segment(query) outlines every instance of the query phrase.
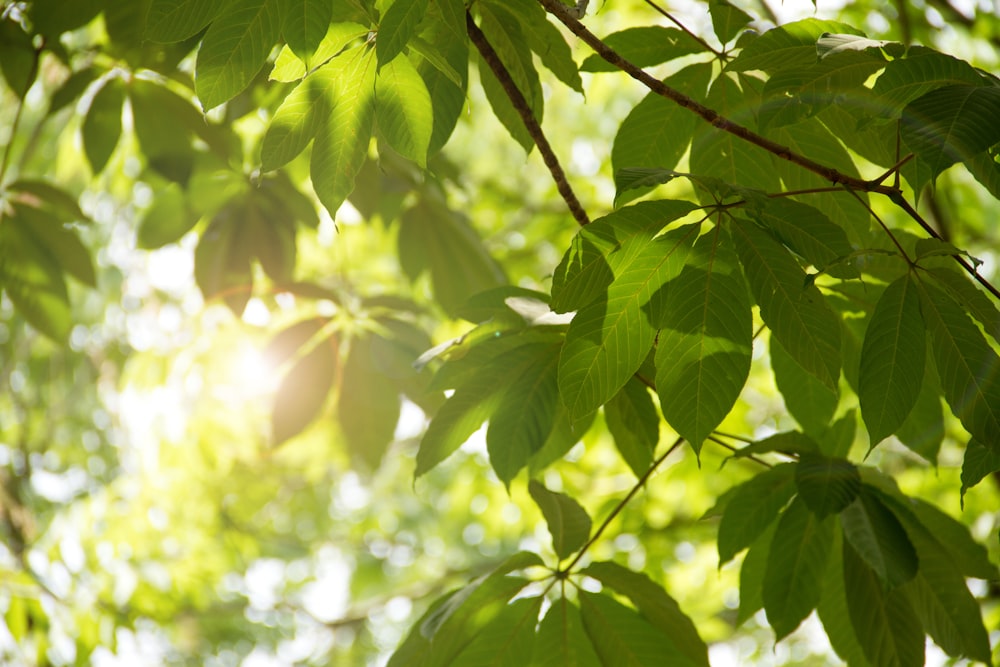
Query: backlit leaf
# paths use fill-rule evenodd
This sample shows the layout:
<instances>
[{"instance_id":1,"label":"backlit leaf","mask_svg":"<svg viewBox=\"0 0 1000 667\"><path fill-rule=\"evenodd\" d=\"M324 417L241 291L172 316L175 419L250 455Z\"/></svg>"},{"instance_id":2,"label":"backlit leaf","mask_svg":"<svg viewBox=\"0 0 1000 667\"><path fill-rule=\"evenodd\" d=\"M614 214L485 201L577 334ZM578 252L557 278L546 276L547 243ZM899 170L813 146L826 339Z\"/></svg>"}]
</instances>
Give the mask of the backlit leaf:
<instances>
[{"instance_id":1,"label":"backlit leaf","mask_svg":"<svg viewBox=\"0 0 1000 667\"><path fill-rule=\"evenodd\" d=\"M653 454L659 439L659 423L660 419L647 387L633 377L625 385L604 407L605 421L615 441L616 448L636 476L640 477L645 474L653 460Z\"/></svg>"},{"instance_id":2,"label":"backlit leaf","mask_svg":"<svg viewBox=\"0 0 1000 667\"><path fill-rule=\"evenodd\" d=\"M338 360L338 342L336 337L330 336L319 341L313 349L297 360L283 378L277 390L272 409L272 443L278 445L303 431L320 413L326 402L335 377Z\"/></svg>"},{"instance_id":3,"label":"backlit leaf","mask_svg":"<svg viewBox=\"0 0 1000 667\"><path fill-rule=\"evenodd\" d=\"M879 499L877 495L863 490L841 513L841 522L845 537L851 544L858 554L889 588L898 586L912 579L917 573L917 554L906 532L895 516Z\"/></svg>"},{"instance_id":4,"label":"backlit leaf","mask_svg":"<svg viewBox=\"0 0 1000 667\"><path fill-rule=\"evenodd\" d=\"M529 482L529 491L536 504L542 512L552 537L553 548L560 559L566 559L582 547L590 536L592 523L590 517L577 501L565 494L551 491L534 479Z\"/></svg>"},{"instance_id":5,"label":"backlit leaf","mask_svg":"<svg viewBox=\"0 0 1000 667\"><path fill-rule=\"evenodd\" d=\"M771 337L769 345L772 371L777 385L787 409L806 432L814 435L826 428L834 414L838 403L838 394L811 374L805 371L784 349L775 337Z\"/></svg>"},{"instance_id":6,"label":"backlit leaf","mask_svg":"<svg viewBox=\"0 0 1000 667\"><path fill-rule=\"evenodd\" d=\"M603 664L608 664L626 667L652 667L666 664L687 667L697 664L678 651L666 637L635 612L606 595L580 592L580 600L583 622L588 636Z\"/></svg>"},{"instance_id":7,"label":"backlit leaf","mask_svg":"<svg viewBox=\"0 0 1000 667\"><path fill-rule=\"evenodd\" d=\"M539 597L517 599L506 606L482 628L469 645L452 662L444 663L472 667L523 667L531 662L535 644L535 630L543 598Z\"/></svg>"},{"instance_id":8,"label":"backlit leaf","mask_svg":"<svg viewBox=\"0 0 1000 667\"><path fill-rule=\"evenodd\" d=\"M600 667L601 663L593 647L585 633L579 608L565 597L561 597L551 606L540 624L532 667Z\"/></svg>"},{"instance_id":9,"label":"backlit leaf","mask_svg":"<svg viewBox=\"0 0 1000 667\"><path fill-rule=\"evenodd\" d=\"M395 59L403 50L411 37L415 34L418 24L423 20L427 10L428 0L395 0L384 13L379 26L376 41L376 51L377 61L380 68Z\"/></svg>"},{"instance_id":10,"label":"backlit leaf","mask_svg":"<svg viewBox=\"0 0 1000 667\"><path fill-rule=\"evenodd\" d=\"M720 566L726 563L742 550L754 543L767 528L773 524L778 515L795 493L794 464L781 464L765 471L736 487L719 524L718 547Z\"/></svg>"},{"instance_id":11,"label":"backlit leaf","mask_svg":"<svg viewBox=\"0 0 1000 667\"><path fill-rule=\"evenodd\" d=\"M333 8L329 0L283 0L281 7L283 16L282 36L292 51L307 64L327 34L333 16Z\"/></svg>"},{"instance_id":12,"label":"backlit leaf","mask_svg":"<svg viewBox=\"0 0 1000 667\"><path fill-rule=\"evenodd\" d=\"M206 2L202 0L151 0L146 22L146 38L156 42L179 42L196 34L211 22L227 5L222 2Z\"/></svg>"},{"instance_id":13,"label":"backlit leaf","mask_svg":"<svg viewBox=\"0 0 1000 667\"><path fill-rule=\"evenodd\" d=\"M376 122L381 134L393 149L421 166L425 166L433 128L433 114L431 98L424 81L406 56L400 55L393 60L383 65L377 75L375 86L375 106Z\"/></svg>"},{"instance_id":14,"label":"backlit leaf","mask_svg":"<svg viewBox=\"0 0 1000 667\"><path fill-rule=\"evenodd\" d=\"M607 45L637 67L647 67L666 62L685 55L702 51L705 48L689 35L678 29L659 26L642 26L625 29L607 36L603 40ZM615 67L597 55L591 55L581 64L580 71L597 72L606 72L617 71Z\"/></svg>"},{"instance_id":15,"label":"backlit leaf","mask_svg":"<svg viewBox=\"0 0 1000 667\"><path fill-rule=\"evenodd\" d=\"M965 452L962 468L961 477L962 484L961 493L963 499L966 492L980 482L988 475L1000 470L1000 447L988 447L973 437L969 442Z\"/></svg>"}]
</instances>

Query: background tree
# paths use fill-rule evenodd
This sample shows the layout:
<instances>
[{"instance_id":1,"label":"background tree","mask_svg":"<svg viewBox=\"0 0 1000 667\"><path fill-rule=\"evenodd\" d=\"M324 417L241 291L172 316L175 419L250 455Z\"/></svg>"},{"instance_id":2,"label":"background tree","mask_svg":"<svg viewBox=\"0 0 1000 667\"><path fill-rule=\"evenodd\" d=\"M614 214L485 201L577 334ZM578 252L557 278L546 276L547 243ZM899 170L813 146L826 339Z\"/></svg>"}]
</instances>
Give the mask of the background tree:
<instances>
[{"instance_id":1,"label":"background tree","mask_svg":"<svg viewBox=\"0 0 1000 667\"><path fill-rule=\"evenodd\" d=\"M371 664L412 665L789 664L914 665L1000 658L997 551L1000 450L1000 314L994 285L1000 189L1000 86L997 77L1000 18L942 2L828 9L714 1L670 7L654 2L562 3L555 0L139 0L2 2L0 160L0 521L2 660L15 664Z\"/></svg>"}]
</instances>

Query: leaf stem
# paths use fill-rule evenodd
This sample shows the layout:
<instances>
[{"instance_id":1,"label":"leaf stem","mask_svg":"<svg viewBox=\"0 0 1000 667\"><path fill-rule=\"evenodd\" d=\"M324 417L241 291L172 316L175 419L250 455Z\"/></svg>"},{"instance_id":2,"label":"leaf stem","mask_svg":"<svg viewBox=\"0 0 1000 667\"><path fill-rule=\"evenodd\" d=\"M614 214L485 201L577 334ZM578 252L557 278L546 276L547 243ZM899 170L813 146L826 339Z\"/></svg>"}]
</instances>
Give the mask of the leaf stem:
<instances>
[{"instance_id":1,"label":"leaf stem","mask_svg":"<svg viewBox=\"0 0 1000 667\"><path fill-rule=\"evenodd\" d=\"M684 439L679 436L668 449L651 464L649 468L633 486L629 492L613 509L590 538L577 553L573 559L566 567L561 569L561 573L569 572L581 559L584 555L601 536L612 522L637 493L646 483L656 469L663 463L666 458L682 445Z\"/></svg>"},{"instance_id":2,"label":"leaf stem","mask_svg":"<svg viewBox=\"0 0 1000 667\"><path fill-rule=\"evenodd\" d=\"M498 80L517 112L538 149L546 166L549 170L559 192L573 216L581 226L589 224L590 220L586 212L573 191L560 164L539 123L535 118L526 99L513 80L507 69L483 33L474 21L471 13L466 12L467 31L471 41Z\"/></svg>"}]
</instances>

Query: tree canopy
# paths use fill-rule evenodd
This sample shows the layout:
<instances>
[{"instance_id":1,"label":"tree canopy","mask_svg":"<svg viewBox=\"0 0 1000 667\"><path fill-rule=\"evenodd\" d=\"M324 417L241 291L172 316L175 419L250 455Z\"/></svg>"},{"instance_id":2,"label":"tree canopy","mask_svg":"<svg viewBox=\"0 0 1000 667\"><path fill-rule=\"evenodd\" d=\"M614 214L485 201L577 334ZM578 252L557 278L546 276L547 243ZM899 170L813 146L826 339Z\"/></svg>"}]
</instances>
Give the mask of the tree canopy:
<instances>
[{"instance_id":1,"label":"tree canopy","mask_svg":"<svg viewBox=\"0 0 1000 667\"><path fill-rule=\"evenodd\" d=\"M1000 77L1000 18L994 8L940 0L836 6L721 0L669 3L656 0L0 0L0 564L0 663L23 665L286 665L495 666L825 664L878 667L1000 662Z\"/></svg>"}]
</instances>

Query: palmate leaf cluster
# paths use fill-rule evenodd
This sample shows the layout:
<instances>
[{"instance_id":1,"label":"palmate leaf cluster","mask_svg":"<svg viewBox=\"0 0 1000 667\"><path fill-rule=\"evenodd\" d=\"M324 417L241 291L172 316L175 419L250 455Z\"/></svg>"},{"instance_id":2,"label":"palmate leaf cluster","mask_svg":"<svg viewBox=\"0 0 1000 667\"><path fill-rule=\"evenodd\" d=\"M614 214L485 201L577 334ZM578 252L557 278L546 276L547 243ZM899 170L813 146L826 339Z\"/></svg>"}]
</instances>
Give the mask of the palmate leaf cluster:
<instances>
[{"instance_id":1,"label":"palmate leaf cluster","mask_svg":"<svg viewBox=\"0 0 1000 667\"><path fill-rule=\"evenodd\" d=\"M524 485L548 528L552 547L516 553L471 581L433 600L394 650L389 665L708 665L709 645L655 575L592 553L614 520L676 451L698 459L723 447L732 476L705 521L716 521L719 568L742 554L736 624L763 614L779 642L815 611L835 653L850 665L924 665L926 637L948 655L990 664L995 653L984 619L997 605L967 579L998 581L997 566L963 523L891 479L898 459L937 463L943 445L961 452L961 496L1000 470L1000 313L995 290L937 209L958 170L984 201L1000 198L1000 78L917 39L873 39L849 22L808 18L763 29L745 6L712 0L703 7L713 28L702 36L646 7L622 15L643 18L622 28L600 11L578 23L557 0L144 0L140 2L34 0L3 3L0 66L15 113L0 177L0 285L10 310L54 344L73 347L75 298L99 289L109 261L87 245L102 235L80 205L75 187L15 156L34 149L18 124L36 89L46 97L37 127L75 117L90 189L142 183L148 193L131 226L138 249L192 245L193 278L204 299L245 318L251 301L291 299L299 308L271 331L262 353L280 376L268 416L267 451L278 452L331 423L350 467L367 475L412 456L414 480L429 480L481 430L490 468L509 493ZM469 196L462 161L477 151L456 145L468 111L492 115L523 153L541 152L563 203L583 225L569 238L559 231L558 259L526 276L509 249L484 239L486 186ZM583 94L624 70L646 86L615 128L609 152L614 201L577 201L543 134L553 88ZM328 221L341 221L347 211L390 240L369 263L391 262L408 287L362 284L315 260L312 244ZM564 489L553 484L580 448L605 436L638 482L594 522L586 484ZM15 641L44 645L46 612L29 595L11 594L4 615ZM760 382L773 383L785 411L779 423L743 417L750 432L733 435L728 421ZM412 443L397 443L401 415L414 405L428 420ZM7 511L6 532L20 565L30 532ZM29 505L4 474L4 497L22 511ZM89 637L76 643L79 662L107 639ZM522 202L505 201L497 216L515 218ZM132 627L136 618L123 611L107 622ZM990 220L967 223L990 239ZM56 86L41 75L59 70Z\"/></svg>"}]
</instances>

